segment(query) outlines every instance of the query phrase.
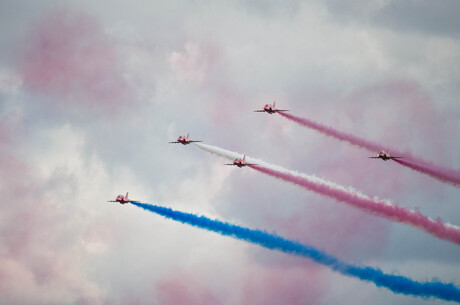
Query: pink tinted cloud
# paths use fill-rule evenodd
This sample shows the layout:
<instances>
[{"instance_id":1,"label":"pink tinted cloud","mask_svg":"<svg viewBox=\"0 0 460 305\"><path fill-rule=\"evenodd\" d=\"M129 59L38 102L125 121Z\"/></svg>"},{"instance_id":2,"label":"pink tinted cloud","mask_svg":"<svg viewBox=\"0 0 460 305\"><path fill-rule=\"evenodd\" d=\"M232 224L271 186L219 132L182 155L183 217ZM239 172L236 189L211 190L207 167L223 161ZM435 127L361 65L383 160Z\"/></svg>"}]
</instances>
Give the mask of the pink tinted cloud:
<instances>
[{"instance_id":1,"label":"pink tinted cloud","mask_svg":"<svg viewBox=\"0 0 460 305\"><path fill-rule=\"evenodd\" d=\"M211 286L195 272L194 275L181 272L182 273L172 274L157 283L156 288L159 301L159 304L170 305L179 305L183 304L198 305L212 305L223 304L212 290Z\"/></svg>"},{"instance_id":2,"label":"pink tinted cloud","mask_svg":"<svg viewBox=\"0 0 460 305\"><path fill-rule=\"evenodd\" d=\"M241 300L241 304L261 305L264 304L319 304L324 295L325 291L328 286L325 275L322 271L322 267L303 259L303 266L289 267L273 267L267 266L262 269L248 266L248 270L242 291Z\"/></svg>"},{"instance_id":3,"label":"pink tinted cloud","mask_svg":"<svg viewBox=\"0 0 460 305\"><path fill-rule=\"evenodd\" d=\"M7 151L2 150L0 154L0 187L2 191L2 200L0 204L0 238L2 242L0 246L0 303L5 304L61 304L70 300L81 301L86 304L100 304L104 293L97 285L87 278L85 264L83 259L86 254L85 249L81 247L82 235L82 223L80 217L61 208L49 204L44 194L41 180L35 176L31 167L13 156Z\"/></svg>"},{"instance_id":4,"label":"pink tinted cloud","mask_svg":"<svg viewBox=\"0 0 460 305\"><path fill-rule=\"evenodd\" d=\"M175 51L171 54L169 59L171 68L180 78L201 83L206 80L207 77L218 56L218 53L216 48L210 45L206 45L189 42L184 45L184 50L180 51Z\"/></svg>"},{"instance_id":5,"label":"pink tinted cloud","mask_svg":"<svg viewBox=\"0 0 460 305\"><path fill-rule=\"evenodd\" d=\"M317 198L317 204L310 204L290 217L280 225L288 236L292 236L313 245L341 258L351 260L362 259L368 257L377 257L385 247L389 231L389 224L382 220L371 217L362 212L343 206L331 204L327 199Z\"/></svg>"},{"instance_id":6,"label":"pink tinted cloud","mask_svg":"<svg viewBox=\"0 0 460 305\"><path fill-rule=\"evenodd\" d=\"M202 107L208 115L216 124L225 125L230 125L235 124L235 120L240 113L236 110L248 103L248 99L238 93L224 66L223 56L222 51L217 44L210 42L186 42L183 50L172 52L169 58L170 67L174 72L178 79L187 81L197 90L204 92L205 99L195 106Z\"/></svg>"},{"instance_id":7,"label":"pink tinted cloud","mask_svg":"<svg viewBox=\"0 0 460 305\"><path fill-rule=\"evenodd\" d=\"M255 261L234 261L235 269L245 272L237 272L239 276L213 273L205 276L199 270L184 272L175 271L155 284L159 304L173 304L177 305L184 304L200 305L223 304L248 304L252 305L265 304L319 304L327 287L327 275L323 272L324 268L302 258L302 264L292 266L267 264ZM281 260L289 256L282 255ZM235 287L235 280L239 283Z\"/></svg>"},{"instance_id":8,"label":"pink tinted cloud","mask_svg":"<svg viewBox=\"0 0 460 305\"><path fill-rule=\"evenodd\" d=\"M4 149L4 145L10 140L10 137L9 132L6 125L1 122L0 123L0 144L1 144L3 149Z\"/></svg>"},{"instance_id":9,"label":"pink tinted cloud","mask_svg":"<svg viewBox=\"0 0 460 305\"><path fill-rule=\"evenodd\" d=\"M33 25L23 45L24 52L20 65L20 69L25 87L33 93L39 93L53 98L53 105L64 109L69 106L76 105L89 109L95 108L107 111L119 106L128 104L132 102L130 89L122 74L121 62L117 55L115 47L95 18L87 14L60 10L46 16Z\"/></svg>"}]
</instances>

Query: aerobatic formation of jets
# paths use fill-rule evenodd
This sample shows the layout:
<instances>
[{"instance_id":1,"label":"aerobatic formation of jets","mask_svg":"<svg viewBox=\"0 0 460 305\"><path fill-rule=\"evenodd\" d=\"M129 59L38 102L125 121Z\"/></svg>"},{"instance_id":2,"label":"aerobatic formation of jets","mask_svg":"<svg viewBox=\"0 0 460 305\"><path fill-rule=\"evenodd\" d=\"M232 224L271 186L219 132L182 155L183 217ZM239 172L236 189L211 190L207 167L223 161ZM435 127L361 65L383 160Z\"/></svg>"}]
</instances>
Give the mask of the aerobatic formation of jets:
<instances>
[{"instance_id":1,"label":"aerobatic formation of jets","mask_svg":"<svg viewBox=\"0 0 460 305\"><path fill-rule=\"evenodd\" d=\"M342 186L333 186L326 180L315 177L316 182L307 175L303 177L294 171L285 170L281 172L273 168L270 164L259 161L263 166L253 163L247 163L245 155L223 165L241 168L248 166L253 169L266 174L300 186L305 189L333 198L351 205L363 208L382 217L410 225L442 239L460 244L460 230L439 220L435 221L425 216L380 200L367 197L359 196L357 191ZM292 241L261 231L244 228L215 220L207 221L205 217L173 210L159 206L155 206L128 199L128 192L126 196L120 195L108 202L116 202L122 204L130 203L141 208L178 221L240 239L272 249L274 248L286 253L290 253L311 258L313 253L315 261L321 264L330 265L331 256L318 250L311 251L311 246L300 244L296 245L296 249L310 249L306 251L292 251ZM373 282L378 286L388 287L392 292L409 294L426 297L434 296L445 300L460 300L459 289L450 284L429 282L421 283L400 276L396 279L387 280L390 276L382 273L379 269L375 269L366 266L362 268L351 265L354 272L343 272L344 274ZM275 102L272 104L266 104L262 110L257 110L253 112L265 112L269 114L278 114L304 126L313 128L328 135L371 150L375 149L376 144L353 137L312 121L283 113L290 110L276 108ZM379 151L376 155L367 158L380 159L384 161L393 160L397 163L404 165L405 161L397 161L403 156L392 156L388 149ZM195 145L205 150L227 158L235 154L215 147L198 144ZM169 143L186 145L203 141L190 140L188 132L186 136L179 136L177 140ZM425 291L419 287L427 285L436 285L436 292ZM343 266L348 264L333 258L334 262L331 267L335 270L337 265ZM450 295L454 290L458 297L455 299ZM370 280L369 273L374 274ZM454 179L448 180L441 181L457 181ZM386 284L382 284L384 277Z\"/></svg>"},{"instance_id":2,"label":"aerobatic formation of jets","mask_svg":"<svg viewBox=\"0 0 460 305\"><path fill-rule=\"evenodd\" d=\"M265 112L269 114L272 114L280 112L285 112L290 110L282 109L277 109L275 100L272 104L267 104L260 110L256 110L253 112ZM391 156L389 151L382 150L376 155L368 158L380 159L385 161L393 159L402 158L404 157ZM172 144L176 144L189 145L187 144L202 142L202 141L189 140L190 135L188 132L186 136L179 136L176 141L168 142ZM250 165L256 165L258 164L248 163L245 160L245 155L242 157L244 158L236 159L232 162L234 163L224 164L230 166L236 166L240 168ZM117 202L121 204L131 203L134 202L138 203L140 201L128 200L128 193L126 193L126 196L118 195L115 200L108 201L110 202Z\"/></svg>"}]
</instances>

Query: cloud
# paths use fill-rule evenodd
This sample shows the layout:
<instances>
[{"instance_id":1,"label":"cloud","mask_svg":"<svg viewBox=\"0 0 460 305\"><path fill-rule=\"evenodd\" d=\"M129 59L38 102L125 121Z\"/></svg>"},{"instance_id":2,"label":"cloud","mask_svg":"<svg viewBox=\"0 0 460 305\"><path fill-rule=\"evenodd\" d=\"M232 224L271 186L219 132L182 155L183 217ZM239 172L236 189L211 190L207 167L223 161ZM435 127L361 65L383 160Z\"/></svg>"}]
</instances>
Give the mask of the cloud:
<instances>
[{"instance_id":1,"label":"cloud","mask_svg":"<svg viewBox=\"0 0 460 305\"><path fill-rule=\"evenodd\" d=\"M4 69L0 71L0 96L4 94L12 94L17 93L20 88L22 85L22 79L18 73L13 70L8 69Z\"/></svg>"},{"instance_id":2,"label":"cloud","mask_svg":"<svg viewBox=\"0 0 460 305\"><path fill-rule=\"evenodd\" d=\"M221 304L226 303L219 299L211 289L204 284L207 282L199 278L200 274L189 274L182 272L177 274L172 274L165 277L156 284L156 289L158 293L158 298L159 304L171 305L178 304L204 305Z\"/></svg>"},{"instance_id":3,"label":"cloud","mask_svg":"<svg viewBox=\"0 0 460 305\"><path fill-rule=\"evenodd\" d=\"M0 294L0 298L26 303L25 295L37 302L74 303L148 304L159 299L158 282L185 287L195 275L201 282L191 284L199 293L184 289L198 303L203 295L230 304L265 302L269 300L299 301L311 296L311 303L373 303L418 304L424 300L393 296L388 292L303 266L301 261L144 215L129 207L104 202L127 190L134 199L163 203L194 213L204 213L243 225L265 228L322 248L349 261L358 261L400 272L422 281L433 276L458 283L458 247L406 227L383 221L257 173L223 166L223 161L193 148L166 144L190 130L192 137L355 187L367 193L404 203L409 208L420 207L425 215L439 215L445 220L458 225L457 191L388 162L371 162L366 152L303 129L276 116L257 115L251 111L274 100L282 107L316 120L397 147L421 153L440 163L459 168L458 117L458 43L450 36L431 32L425 24L385 26L367 18L383 12L388 1L354 2L266 2L244 3L175 1L163 3L142 0L132 3L82 0L77 8L55 11L61 4L57 0L38 1L27 0L12 4L0 11L4 25L0 39L3 54L17 54L1 58L3 80L7 80L0 105L0 140L4 157L1 178L10 189L1 212L0 230L24 240L23 245L6 238L8 250L23 256L3 258L2 273L13 279ZM13 222L31 218L30 227L20 228ZM401 25L396 11L384 17ZM178 290L172 288L162 296L167 301ZM112 120L114 112L123 115L122 119ZM31 216L21 209L31 205ZM230 294L220 284L234 287ZM443 10L456 7L448 5L436 9ZM1 140L2 129L9 142Z\"/></svg>"},{"instance_id":4,"label":"cloud","mask_svg":"<svg viewBox=\"0 0 460 305\"><path fill-rule=\"evenodd\" d=\"M207 75L208 70L214 61L217 54L211 47L204 47L196 43L189 42L184 45L184 50L180 52L175 51L170 55L169 59L171 67L176 74L181 78L195 81L199 83L202 82Z\"/></svg>"},{"instance_id":5,"label":"cloud","mask_svg":"<svg viewBox=\"0 0 460 305\"><path fill-rule=\"evenodd\" d=\"M2 193L3 194L0 233L3 242L0 248L0 299L1 303L16 304L32 303L39 304L83 302L89 304L100 304L104 293L100 287L89 279L84 261L85 251L78 247L78 220L65 213L48 202L42 190L41 181L36 179L30 168L25 164L11 156L1 155L0 160Z\"/></svg>"},{"instance_id":6,"label":"cloud","mask_svg":"<svg viewBox=\"0 0 460 305\"><path fill-rule=\"evenodd\" d=\"M51 101L53 106L65 111L69 111L69 106L91 112L98 110L112 112L120 106L126 106L133 103L133 97L130 88L123 75L123 68L114 45L109 36L106 35L98 20L89 14L67 10L60 10L48 14L33 24L31 29L23 43L24 52L20 61L20 73L23 79L25 87L33 94L38 93L46 97L46 100Z\"/></svg>"}]
</instances>

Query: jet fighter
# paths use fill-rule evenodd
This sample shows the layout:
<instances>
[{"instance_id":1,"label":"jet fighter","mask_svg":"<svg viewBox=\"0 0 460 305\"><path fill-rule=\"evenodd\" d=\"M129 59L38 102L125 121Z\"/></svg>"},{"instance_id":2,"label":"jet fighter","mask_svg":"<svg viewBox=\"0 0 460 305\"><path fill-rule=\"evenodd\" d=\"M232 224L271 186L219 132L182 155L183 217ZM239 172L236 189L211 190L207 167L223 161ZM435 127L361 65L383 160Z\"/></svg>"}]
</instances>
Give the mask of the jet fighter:
<instances>
[{"instance_id":1,"label":"jet fighter","mask_svg":"<svg viewBox=\"0 0 460 305\"><path fill-rule=\"evenodd\" d=\"M132 203L139 203L139 201L129 200L128 197L128 191L125 196L121 195L119 195L114 199L116 200L108 201L109 202L117 202L121 204Z\"/></svg>"},{"instance_id":2,"label":"jet fighter","mask_svg":"<svg viewBox=\"0 0 460 305\"><path fill-rule=\"evenodd\" d=\"M242 159L235 159L232 164L224 164L227 165L232 166L236 166L240 168L248 165L256 165L258 164L246 163L245 158L245 154Z\"/></svg>"},{"instance_id":3,"label":"jet fighter","mask_svg":"<svg viewBox=\"0 0 460 305\"><path fill-rule=\"evenodd\" d=\"M402 158L404 157L391 156L388 149L388 152L382 150L376 155L378 156L369 157L367 158L381 159L385 161L392 159L397 159Z\"/></svg>"},{"instance_id":4,"label":"jet fighter","mask_svg":"<svg viewBox=\"0 0 460 305\"><path fill-rule=\"evenodd\" d=\"M290 110L288 110L276 109L275 102L275 100L273 104L274 105L267 104L264 106L262 110L256 110L253 112L266 112L270 114L273 114L279 112L285 112Z\"/></svg>"},{"instance_id":5,"label":"jet fighter","mask_svg":"<svg viewBox=\"0 0 460 305\"><path fill-rule=\"evenodd\" d=\"M177 140L178 141L170 142L168 143L179 143L185 145L192 143L201 142L203 141L193 141L189 139L189 133L187 133L187 136L179 136Z\"/></svg>"}]
</instances>

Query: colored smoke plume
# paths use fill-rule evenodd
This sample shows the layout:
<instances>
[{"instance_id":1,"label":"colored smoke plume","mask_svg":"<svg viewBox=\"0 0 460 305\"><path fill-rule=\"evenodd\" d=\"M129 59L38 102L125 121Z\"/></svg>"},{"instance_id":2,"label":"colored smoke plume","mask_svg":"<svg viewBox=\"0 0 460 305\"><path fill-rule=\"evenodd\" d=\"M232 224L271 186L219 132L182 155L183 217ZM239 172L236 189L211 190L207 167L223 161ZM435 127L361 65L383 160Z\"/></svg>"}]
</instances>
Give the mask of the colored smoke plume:
<instances>
[{"instance_id":1,"label":"colored smoke plume","mask_svg":"<svg viewBox=\"0 0 460 305\"><path fill-rule=\"evenodd\" d=\"M277 250L286 253L308 258L318 263L329 267L333 270L347 276L354 277L366 281L374 283L377 287L384 287L395 293L424 297L435 297L443 300L460 302L460 291L456 286L451 283L448 284L437 281L425 282L417 282L403 276L397 275L385 274L379 269L367 266L359 266L346 263L333 256L308 245L286 239L280 236L274 235L261 230L252 229L212 219L205 217L173 210L169 208L142 203L131 203L134 205L143 209L163 216L170 219L218 233L225 236L229 236L255 244L273 250Z\"/></svg>"},{"instance_id":2,"label":"colored smoke plume","mask_svg":"<svg viewBox=\"0 0 460 305\"><path fill-rule=\"evenodd\" d=\"M336 199L337 201L344 202L370 213L377 215L396 222L407 224L424 231L441 239L453 242L460 245L460 228L446 224L439 220L433 220L428 217L421 214L393 204L380 200L363 197L351 191L345 191L322 184L310 181L307 179L276 171L258 166L249 165L249 167L266 174L300 186L308 190Z\"/></svg>"},{"instance_id":3,"label":"colored smoke plume","mask_svg":"<svg viewBox=\"0 0 460 305\"><path fill-rule=\"evenodd\" d=\"M246 156L246 162L256 164L259 166L249 166L254 169L277 178L293 183L309 190L351 205L378 216L401 223L408 224L442 239L458 244L460 244L460 228L443 222L439 218L435 220L416 212L397 206L388 200L384 200L374 197L372 198L350 187L346 187L318 177L285 169L279 166L273 165L261 160L256 159ZM194 144L204 150L229 159L241 157L240 154L232 152L213 146L199 143Z\"/></svg>"},{"instance_id":4,"label":"colored smoke plume","mask_svg":"<svg viewBox=\"0 0 460 305\"><path fill-rule=\"evenodd\" d=\"M442 167L433 163L414 156L412 154L405 152L400 152L396 150L392 150L392 154L403 157L405 159L392 159L399 164L421 173L428 175L442 182L450 184L455 186L460 187L460 172L455 170ZM377 143L360 138L351 134L342 132L330 127L313 121L306 118L301 118L291 114L283 113L279 113L280 115L301 125L315 130L326 135L362 148L364 148L372 152L376 152L381 150L383 146Z\"/></svg>"}]
</instances>

